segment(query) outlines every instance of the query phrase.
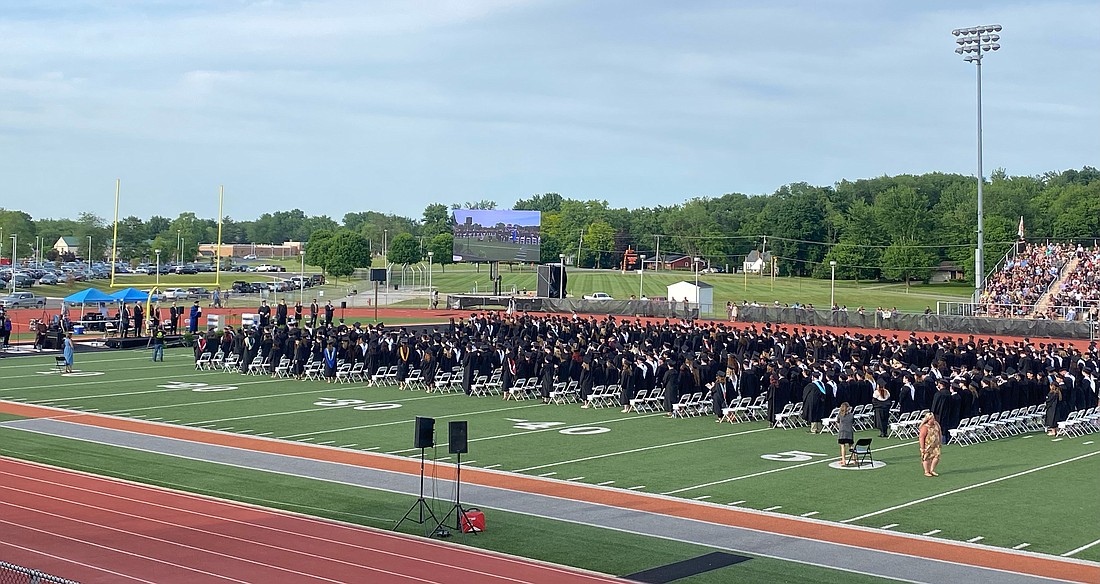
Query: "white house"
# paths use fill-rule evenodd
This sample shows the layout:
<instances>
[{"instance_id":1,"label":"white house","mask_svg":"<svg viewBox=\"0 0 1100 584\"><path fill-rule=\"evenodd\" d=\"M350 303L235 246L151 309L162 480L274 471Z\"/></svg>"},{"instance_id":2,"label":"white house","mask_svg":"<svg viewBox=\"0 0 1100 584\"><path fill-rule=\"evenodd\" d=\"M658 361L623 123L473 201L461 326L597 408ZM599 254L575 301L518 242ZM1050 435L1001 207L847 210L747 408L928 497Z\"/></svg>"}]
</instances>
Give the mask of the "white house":
<instances>
[{"instance_id":1,"label":"white house","mask_svg":"<svg viewBox=\"0 0 1100 584\"><path fill-rule=\"evenodd\" d=\"M713 304L713 289L712 285L700 281L697 288L695 282L681 281L667 286L667 298L673 302L682 302L685 298L694 306L698 306L700 315L707 314L712 312Z\"/></svg>"},{"instance_id":2,"label":"white house","mask_svg":"<svg viewBox=\"0 0 1100 584\"><path fill-rule=\"evenodd\" d=\"M59 238L52 248L60 254L71 253L75 255L80 255L80 249L81 239L77 237L63 237L65 236Z\"/></svg>"},{"instance_id":3,"label":"white house","mask_svg":"<svg viewBox=\"0 0 1100 584\"><path fill-rule=\"evenodd\" d=\"M748 255L743 263L743 270L748 273L761 274L769 268L771 261L771 254L766 252L763 254L757 250L752 250Z\"/></svg>"}]
</instances>

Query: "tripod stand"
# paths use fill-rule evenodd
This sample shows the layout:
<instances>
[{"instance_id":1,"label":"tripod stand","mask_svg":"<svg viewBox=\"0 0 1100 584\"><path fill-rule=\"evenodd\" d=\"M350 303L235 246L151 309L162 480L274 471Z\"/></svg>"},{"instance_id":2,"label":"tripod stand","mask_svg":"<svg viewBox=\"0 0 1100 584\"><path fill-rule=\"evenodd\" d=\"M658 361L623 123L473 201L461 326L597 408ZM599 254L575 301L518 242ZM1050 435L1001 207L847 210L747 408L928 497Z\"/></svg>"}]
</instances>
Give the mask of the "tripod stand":
<instances>
[{"instance_id":1,"label":"tripod stand","mask_svg":"<svg viewBox=\"0 0 1100 584\"><path fill-rule=\"evenodd\" d=\"M428 517L434 522L438 522L432 510L424 498L425 460L425 448L421 446L420 485L419 498L395 526L394 529L396 531L404 521L409 520L421 525L423 525L428 522ZM429 536L433 531L426 531L424 536ZM413 516L414 510L418 514Z\"/></svg>"},{"instance_id":2,"label":"tripod stand","mask_svg":"<svg viewBox=\"0 0 1100 584\"><path fill-rule=\"evenodd\" d=\"M473 528L466 511L461 505L460 501L461 473L461 452L455 454L457 458L456 472L455 495L455 502L453 506L438 524L435 533L441 534L446 532L443 528L448 519L454 514L456 521L456 532L464 535L465 531L463 525L470 525L473 533L478 533Z\"/></svg>"}]
</instances>

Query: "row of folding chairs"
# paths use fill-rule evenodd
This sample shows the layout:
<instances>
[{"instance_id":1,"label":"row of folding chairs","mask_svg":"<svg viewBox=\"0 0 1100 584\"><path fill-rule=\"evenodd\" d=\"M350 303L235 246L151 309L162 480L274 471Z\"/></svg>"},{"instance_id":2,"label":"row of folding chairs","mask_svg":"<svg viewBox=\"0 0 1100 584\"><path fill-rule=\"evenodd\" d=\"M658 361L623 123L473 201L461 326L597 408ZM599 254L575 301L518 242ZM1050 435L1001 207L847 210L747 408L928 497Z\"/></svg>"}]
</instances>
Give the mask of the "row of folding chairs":
<instances>
[{"instance_id":1,"label":"row of folding chairs","mask_svg":"<svg viewBox=\"0 0 1100 584\"><path fill-rule=\"evenodd\" d=\"M916 410L904 413L900 413L896 419L890 423L890 436L905 439L910 439L915 438L918 434L920 425L929 410Z\"/></svg>"},{"instance_id":2,"label":"row of folding chairs","mask_svg":"<svg viewBox=\"0 0 1100 584\"><path fill-rule=\"evenodd\" d=\"M1085 409L1072 411L1068 416L1066 420L1058 423L1058 434L1073 437L1077 437L1100 431L1100 410L1096 407Z\"/></svg>"},{"instance_id":3,"label":"row of folding chairs","mask_svg":"<svg viewBox=\"0 0 1100 584\"><path fill-rule=\"evenodd\" d=\"M949 431L950 436L953 441L961 446L967 446L991 440L1013 436L1028 432L1041 431L1044 427L1045 405L1037 405L1028 407L971 417L962 419L957 427Z\"/></svg>"},{"instance_id":4,"label":"row of folding chairs","mask_svg":"<svg viewBox=\"0 0 1100 584\"><path fill-rule=\"evenodd\" d=\"M700 416L704 415L709 405L702 392L694 392L694 393L682 395L679 401L673 404L672 416L676 418L683 418Z\"/></svg>"},{"instance_id":5,"label":"row of folding chairs","mask_svg":"<svg viewBox=\"0 0 1100 584\"><path fill-rule=\"evenodd\" d=\"M439 373L430 385L425 384L427 393L435 392L439 393L462 392L462 372L461 367L453 367L451 371L447 371Z\"/></svg>"},{"instance_id":6,"label":"row of folding chairs","mask_svg":"<svg viewBox=\"0 0 1100 584\"><path fill-rule=\"evenodd\" d=\"M767 400L766 395L762 394L754 398L750 397L744 397L737 400L727 407L723 409L722 415L719 419L719 422L726 422L735 423L745 421L753 421L762 420L767 417Z\"/></svg>"},{"instance_id":7,"label":"row of folding chairs","mask_svg":"<svg viewBox=\"0 0 1100 584\"><path fill-rule=\"evenodd\" d=\"M516 379L511 387L503 394L503 399L507 400L512 399L519 401L536 397L538 394L538 378L534 377Z\"/></svg>"},{"instance_id":8,"label":"row of folding chairs","mask_svg":"<svg viewBox=\"0 0 1100 584\"><path fill-rule=\"evenodd\" d=\"M795 428L805 426L806 423L802 416L803 410L803 402L789 403L784 406L782 410L775 415L775 427L780 428Z\"/></svg>"},{"instance_id":9,"label":"row of folding chairs","mask_svg":"<svg viewBox=\"0 0 1100 584\"><path fill-rule=\"evenodd\" d=\"M663 409L665 388L655 388L651 390L639 390L634 397L629 400L629 409L634 412L645 413L657 412Z\"/></svg>"},{"instance_id":10,"label":"row of folding chairs","mask_svg":"<svg viewBox=\"0 0 1100 584\"><path fill-rule=\"evenodd\" d=\"M488 375L479 375L475 377L471 385L471 396L481 397L495 395L499 396L502 395L502 378L500 370L496 370Z\"/></svg>"},{"instance_id":11,"label":"row of folding chairs","mask_svg":"<svg viewBox=\"0 0 1100 584\"><path fill-rule=\"evenodd\" d=\"M597 408L606 407L614 407L618 405L620 399L621 387L615 383L610 385L600 385L594 386L586 401L586 405Z\"/></svg>"},{"instance_id":12,"label":"row of folding chairs","mask_svg":"<svg viewBox=\"0 0 1100 584\"><path fill-rule=\"evenodd\" d=\"M549 395L551 403L559 404L563 405L569 403L575 403L580 401L580 397L579 382L575 380L570 380L566 382L556 382Z\"/></svg>"}]
</instances>

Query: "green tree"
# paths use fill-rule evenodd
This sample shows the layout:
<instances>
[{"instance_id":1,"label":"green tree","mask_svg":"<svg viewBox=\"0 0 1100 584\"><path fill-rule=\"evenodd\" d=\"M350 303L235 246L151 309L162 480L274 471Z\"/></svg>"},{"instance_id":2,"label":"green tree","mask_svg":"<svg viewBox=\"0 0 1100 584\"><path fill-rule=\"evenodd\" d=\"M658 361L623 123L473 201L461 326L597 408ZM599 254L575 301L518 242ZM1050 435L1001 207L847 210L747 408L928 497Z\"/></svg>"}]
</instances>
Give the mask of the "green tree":
<instances>
[{"instance_id":1,"label":"green tree","mask_svg":"<svg viewBox=\"0 0 1100 584\"><path fill-rule=\"evenodd\" d=\"M11 236L17 236L18 244L17 257L25 257L29 256L34 245L37 232L36 225L29 214L21 211L7 210L0 207L0 228L4 239L0 244L5 251L5 257L11 257ZM58 237L54 237L45 243L45 247L52 247Z\"/></svg>"},{"instance_id":2,"label":"green tree","mask_svg":"<svg viewBox=\"0 0 1100 584\"><path fill-rule=\"evenodd\" d=\"M326 272L338 278L352 275L357 268L363 268L371 266L371 253L369 241L361 235L346 229L342 229L326 240L324 259Z\"/></svg>"},{"instance_id":3,"label":"green tree","mask_svg":"<svg viewBox=\"0 0 1100 584\"><path fill-rule=\"evenodd\" d=\"M887 279L904 281L908 287L910 279L926 280L929 276L934 259L925 249L917 246L917 241L910 239L901 239L885 249L882 256L883 274Z\"/></svg>"},{"instance_id":4,"label":"green tree","mask_svg":"<svg viewBox=\"0 0 1100 584\"><path fill-rule=\"evenodd\" d=\"M546 213L560 211L562 206L563 198L559 193L546 193L544 194L537 194L528 199L521 199L517 201L513 207L514 210L534 210Z\"/></svg>"},{"instance_id":5,"label":"green tree","mask_svg":"<svg viewBox=\"0 0 1100 584\"><path fill-rule=\"evenodd\" d=\"M421 229L421 235L432 237L446 233L453 233L450 211L445 204L437 203L431 203L424 209Z\"/></svg>"},{"instance_id":6,"label":"green tree","mask_svg":"<svg viewBox=\"0 0 1100 584\"><path fill-rule=\"evenodd\" d=\"M409 264L414 264L421 261L422 257L420 246L416 238L407 233L401 233L392 239L389 243L389 248L387 254L387 260L393 263L406 265Z\"/></svg>"},{"instance_id":7,"label":"green tree","mask_svg":"<svg viewBox=\"0 0 1100 584\"><path fill-rule=\"evenodd\" d=\"M582 251L585 260L578 258L578 262L582 265L600 268L609 268L614 267L613 248L615 241L615 229L605 221L598 221L588 226L583 238Z\"/></svg>"},{"instance_id":8,"label":"green tree","mask_svg":"<svg viewBox=\"0 0 1100 584\"><path fill-rule=\"evenodd\" d=\"M497 202L487 199L483 199L478 201L452 204L452 209L461 209L484 210L492 210L497 208Z\"/></svg>"},{"instance_id":9,"label":"green tree","mask_svg":"<svg viewBox=\"0 0 1100 584\"><path fill-rule=\"evenodd\" d=\"M445 273L445 266L453 263L453 252L454 238L452 233L440 233L430 240L428 248L433 254L432 260L434 264L439 264Z\"/></svg>"},{"instance_id":10,"label":"green tree","mask_svg":"<svg viewBox=\"0 0 1100 584\"><path fill-rule=\"evenodd\" d=\"M328 274L326 267L329 248L336 232L332 230L318 230L311 234L305 247L305 262L310 265L318 266L322 269L323 273Z\"/></svg>"}]
</instances>

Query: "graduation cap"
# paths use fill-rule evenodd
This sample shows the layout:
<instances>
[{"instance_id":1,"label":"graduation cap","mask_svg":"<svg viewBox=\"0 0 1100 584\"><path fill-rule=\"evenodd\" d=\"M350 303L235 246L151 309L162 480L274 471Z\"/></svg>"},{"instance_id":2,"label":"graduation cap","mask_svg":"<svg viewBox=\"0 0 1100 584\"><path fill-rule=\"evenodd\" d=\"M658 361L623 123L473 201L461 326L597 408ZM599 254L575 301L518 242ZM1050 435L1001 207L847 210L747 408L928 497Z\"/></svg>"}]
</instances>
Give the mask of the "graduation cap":
<instances>
[{"instance_id":1,"label":"graduation cap","mask_svg":"<svg viewBox=\"0 0 1100 584\"><path fill-rule=\"evenodd\" d=\"M1010 376L1017 374L1018 372L1015 368L1011 367L1008 367L1005 371L1005 375L1006 373L1009 377Z\"/></svg>"}]
</instances>

